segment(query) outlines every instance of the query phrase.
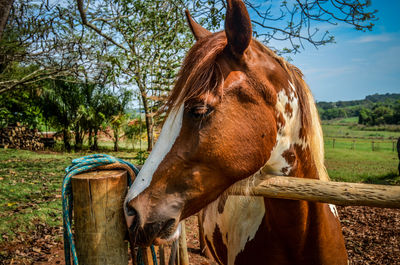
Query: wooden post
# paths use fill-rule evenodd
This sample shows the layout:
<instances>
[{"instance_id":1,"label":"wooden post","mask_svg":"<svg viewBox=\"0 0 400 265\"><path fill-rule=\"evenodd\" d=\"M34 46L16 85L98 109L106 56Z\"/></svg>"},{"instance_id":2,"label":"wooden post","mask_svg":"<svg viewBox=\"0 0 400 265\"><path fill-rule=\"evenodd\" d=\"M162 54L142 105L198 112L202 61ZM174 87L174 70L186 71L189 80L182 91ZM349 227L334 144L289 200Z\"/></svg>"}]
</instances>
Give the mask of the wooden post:
<instances>
[{"instance_id":1,"label":"wooden post","mask_svg":"<svg viewBox=\"0 0 400 265\"><path fill-rule=\"evenodd\" d=\"M78 259L80 265L96 265L115 264L128 265L128 243L124 240L127 231L122 205L127 189L127 172L124 170L104 170L102 171L94 171L72 176L73 203L75 231L75 243L77 251Z\"/></svg>"},{"instance_id":2,"label":"wooden post","mask_svg":"<svg viewBox=\"0 0 400 265\"><path fill-rule=\"evenodd\" d=\"M181 233L179 239L179 252L178 250L179 256L179 264L182 265L189 265L189 261L187 249L186 235L185 220L181 221Z\"/></svg>"},{"instance_id":3,"label":"wooden post","mask_svg":"<svg viewBox=\"0 0 400 265\"><path fill-rule=\"evenodd\" d=\"M159 261L160 265L166 265L165 262L165 254L164 247L165 246L161 245L159 247Z\"/></svg>"},{"instance_id":4,"label":"wooden post","mask_svg":"<svg viewBox=\"0 0 400 265\"><path fill-rule=\"evenodd\" d=\"M246 181L241 181L233 185L229 191L231 195L246 195L263 196L265 197L298 200L303 200L328 203L339 205L352 205L367 206L387 208L400 208L400 186L380 185L371 184L353 183L338 182L282 176L276 176L264 174L261 171L257 177L251 181L251 185L255 186L249 188L249 183Z\"/></svg>"},{"instance_id":5,"label":"wooden post","mask_svg":"<svg viewBox=\"0 0 400 265\"><path fill-rule=\"evenodd\" d=\"M335 147L335 138L333 138L333 150Z\"/></svg>"}]
</instances>

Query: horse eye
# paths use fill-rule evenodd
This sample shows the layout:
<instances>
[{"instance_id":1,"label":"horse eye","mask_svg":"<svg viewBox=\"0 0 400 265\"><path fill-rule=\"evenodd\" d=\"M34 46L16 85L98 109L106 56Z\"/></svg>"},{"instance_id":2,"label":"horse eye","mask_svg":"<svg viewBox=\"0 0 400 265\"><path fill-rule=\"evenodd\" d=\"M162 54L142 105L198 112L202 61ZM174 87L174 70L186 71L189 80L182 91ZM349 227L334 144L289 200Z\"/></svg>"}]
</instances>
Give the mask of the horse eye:
<instances>
[{"instance_id":1,"label":"horse eye","mask_svg":"<svg viewBox=\"0 0 400 265\"><path fill-rule=\"evenodd\" d=\"M207 105L195 105L190 109L190 113L194 118L198 119L207 117L213 110L213 109L211 106Z\"/></svg>"}]
</instances>

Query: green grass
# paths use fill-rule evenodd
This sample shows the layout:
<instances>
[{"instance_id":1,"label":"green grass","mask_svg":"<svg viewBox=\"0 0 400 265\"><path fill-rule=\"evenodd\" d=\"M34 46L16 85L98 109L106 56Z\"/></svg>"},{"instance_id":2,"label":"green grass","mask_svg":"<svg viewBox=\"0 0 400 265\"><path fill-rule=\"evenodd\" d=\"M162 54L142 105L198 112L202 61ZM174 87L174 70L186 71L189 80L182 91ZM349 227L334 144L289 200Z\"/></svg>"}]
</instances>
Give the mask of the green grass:
<instances>
[{"instance_id":1,"label":"green grass","mask_svg":"<svg viewBox=\"0 0 400 265\"><path fill-rule=\"evenodd\" d=\"M12 150L0 150L0 216L1 220L0 225L0 243L4 237L13 238L15 232L28 231L33 228L33 223L38 222L44 222L50 225L61 224L61 200L60 202L62 176L64 168L70 163L71 159L78 156L58 154L38 154L30 151Z\"/></svg>"},{"instance_id":2,"label":"green grass","mask_svg":"<svg viewBox=\"0 0 400 265\"><path fill-rule=\"evenodd\" d=\"M378 184L400 184L400 179L397 172L397 169L399 161L396 152L393 152L391 148L391 144L386 144L380 143L378 150L373 152L369 142L355 142L355 149L351 149L353 143L337 140L333 149L332 140L325 140L325 163L327 167L330 178L336 181L373 183Z\"/></svg>"},{"instance_id":3,"label":"green grass","mask_svg":"<svg viewBox=\"0 0 400 265\"><path fill-rule=\"evenodd\" d=\"M27 232L33 229L36 223L45 223L51 226L61 226L62 222L61 215L61 186L65 168L70 164L72 159L83 156L89 153L51 153L24 151L25 150L0 149L0 244L6 240L11 240L15 237L16 233ZM109 154L123 158L128 161L137 164L136 153L128 152L108 152Z\"/></svg>"}]
</instances>

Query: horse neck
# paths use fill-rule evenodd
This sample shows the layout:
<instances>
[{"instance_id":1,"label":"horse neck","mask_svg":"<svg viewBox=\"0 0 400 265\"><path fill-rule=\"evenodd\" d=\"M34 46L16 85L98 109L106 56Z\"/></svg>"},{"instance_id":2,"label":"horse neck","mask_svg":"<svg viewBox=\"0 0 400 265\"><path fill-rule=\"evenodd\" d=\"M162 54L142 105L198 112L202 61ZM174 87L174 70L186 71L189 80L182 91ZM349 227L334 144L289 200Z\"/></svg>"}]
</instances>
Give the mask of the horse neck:
<instances>
[{"instance_id":1,"label":"horse neck","mask_svg":"<svg viewBox=\"0 0 400 265\"><path fill-rule=\"evenodd\" d=\"M322 253L319 260L311 263L326 264L330 264L329 259L335 256L340 256L344 262L347 258L344 246L344 242L336 211L326 204L312 202L302 201L264 198L266 215L265 216L265 222L269 230L277 241L282 240L281 244L292 252L293 256L300 255L294 260L301 260L306 252L310 254L317 251ZM286 175L295 177L328 180L328 176L325 168L323 164L323 157L315 153L321 151L314 148L322 148L323 153L323 144L320 124L318 119L314 119L311 123L313 127L307 131L311 134L303 139L298 138L300 128L300 113L293 111L293 117L286 120L286 128L281 128L281 135L278 135L278 140L282 142L277 142L270 159L267 163L263 170L271 174ZM324 253L328 250L333 253ZM297 105L293 103L293 108ZM293 130L288 132L288 128ZM287 242L287 238L292 239Z\"/></svg>"},{"instance_id":2,"label":"horse neck","mask_svg":"<svg viewBox=\"0 0 400 265\"><path fill-rule=\"evenodd\" d=\"M310 92L307 87L296 82L296 87L290 81L287 89L283 89L277 93L277 102L275 107L277 134L276 139L276 143L265 166L261 170L263 173L277 175L286 175L327 180L328 179L323 161L323 145L322 132L317 111ZM305 114L307 117L307 123L303 122Z\"/></svg>"}]
</instances>

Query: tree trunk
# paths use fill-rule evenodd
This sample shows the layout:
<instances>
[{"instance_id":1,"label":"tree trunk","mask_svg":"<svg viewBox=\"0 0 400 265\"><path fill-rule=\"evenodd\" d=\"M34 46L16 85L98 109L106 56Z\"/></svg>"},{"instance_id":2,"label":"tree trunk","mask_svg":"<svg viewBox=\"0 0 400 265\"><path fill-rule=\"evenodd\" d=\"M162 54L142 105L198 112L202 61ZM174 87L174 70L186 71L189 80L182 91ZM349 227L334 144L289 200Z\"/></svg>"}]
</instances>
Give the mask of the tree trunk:
<instances>
[{"instance_id":1,"label":"tree trunk","mask_svg":"<svg viewBox=\"0 0 400 265\"><path fill-rule=\"evenodd\" d=\"M94 131L94 139L93 143L92 150L98 150L98 136L97 138L98 134L98 128L95 128Z\"/></svg>"},{"instance_id":2,"label":"tree trunk","mask_svg":"<svg viewBox=\"0 0 400 265\"><path fill-rule=\"evenodd\" d=\"M88 145L91 149L92 145L93 139L92 137L92 134L93 130L91 126L88 130Z\"/></svg>"},{"instance_id":3,"label":"tree trunk","mask_svg":"<svg viewBox=\"0 0 400 265\"><path fill-rule=\"evenodd\" d=\"M81 134L79 130L80 129L75 129L75 145L74 147L75 151L80 151L82 148Z\"/></svg>"},{"instance_id":4,"label":"tree trunk","mask_svg":"<svg viewBox=\"0 0 400 265\"><path fill-rule=\"evenodd\" d=\"M114 136L114 150L115 152L119 151L119 144L118 146L119 140L119 132L118 128L114 128L113 130Z\"/></svg>"},{"instance_id":5,"label":"tree trunk","mask_svg":"<svg viewBox=\"0 0 400 265\"><path fill-rule=\"evenodd\" d=\"M11 8L13 4L14 0L0 0L0 41L2 38L2 34L7 23L8 18Z\"/></svg>"},{"instance_id":6,"label":"tree trunk","mask_svg":"<svg viewBox=\"0 0 400 265\"><path fill-rule=\"evenodd\" d=\"M84 130L77 126L77 128L75 128L75 147L74 145L75 151L79 151L82 150L83 146L83 143L85 132Z\"/></svg>"},{"instance_id":7,"label":"tree trunk","mask_svg":"<svg viewBox=\"0 0 400 265\"><path fill-rule=\"evenodd\" d=\"M151 151L154 144L153 126L153 121L151 116L149 116L146 112L146 123L147 133L148 145L148 149L146 149L150 152Z\"/></svg>"},{"instance_id":8,"label":"tree trunk","mask_svg":"<svg viewBox=\"0 0 400 265\"><path fill-rule=\"evenodd\" d=\"M148 146L147 150L150 152L152 149L154 143L153 128L153 122L151 114L150 116L150 111L147 102L146 95L142 93L141 97L142 97L143 106L145 114L145 118L147 134Z\"/></svg>"},{"instance_id":9,"label":"tree trunk","mask_svg":"<svg viewBox=\"0 0 400 265\"><path fill-rule=\"evenodd\" d=\"M65 129L64 127L63 131L63 135L64 149L68 151L69 153L71 150L71 146L69 140L70 140L69 138L69 134L68 129Z\"/></svg>"}]
</instances>

